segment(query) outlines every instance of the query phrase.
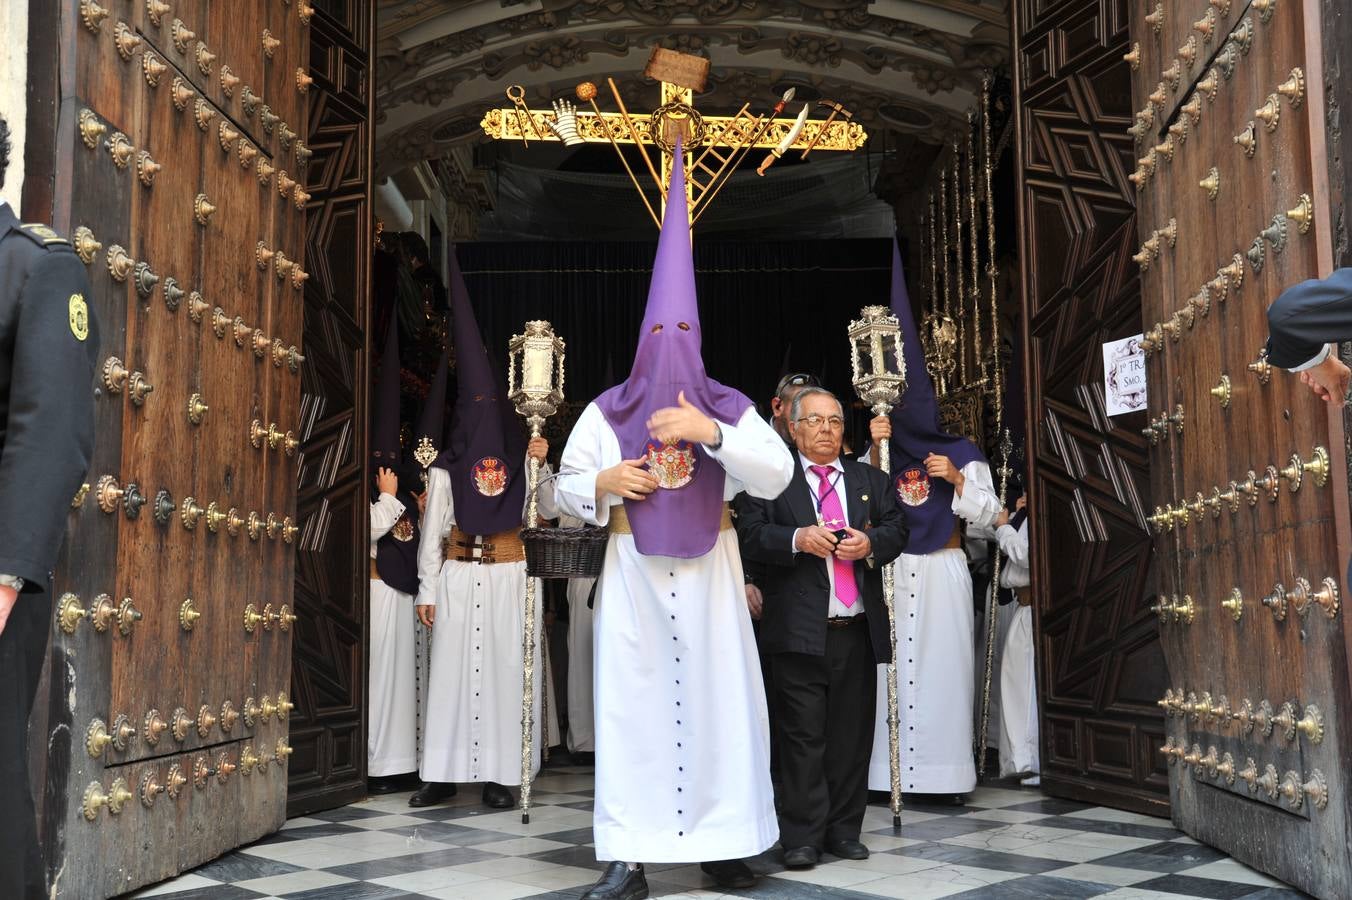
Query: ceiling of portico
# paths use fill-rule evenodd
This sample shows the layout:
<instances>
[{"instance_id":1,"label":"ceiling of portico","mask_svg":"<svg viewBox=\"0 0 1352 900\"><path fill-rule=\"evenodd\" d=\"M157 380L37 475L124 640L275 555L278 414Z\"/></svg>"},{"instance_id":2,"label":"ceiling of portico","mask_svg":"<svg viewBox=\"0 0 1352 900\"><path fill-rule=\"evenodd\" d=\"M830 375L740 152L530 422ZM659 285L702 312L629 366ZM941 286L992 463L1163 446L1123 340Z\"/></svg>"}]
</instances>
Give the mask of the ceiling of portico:
<instances>
[{"instance_id":1,"label":"ceiling of portico","mask_svg":"<svg viewBox=\"0 0 1352 900\"><path fill-rule=\"evenodd\" d=\"M1008 57L1007 0L463 0L380 0L377 72L377 173L385 176L422 160L443 157L454 147L484 140L478 124L487 108L506 105L505 87L522 84L528 103L539 109L555 98L573 99L573 90L582 80L598 83L602 110L615 108L604 79L614 77L628 106L645 112L658 104L656 86L641 74L654 44L705 56L713 62L708 90L696 96L695 105L704 112L734 112L744 103L764 111L785 87L796 86L798 100L828 98L843 103L869 131L871 151L887 150L902 161L931 158L947 136L965 128L967 112L976 106L983 70L1003 67Z\"/></svg>"}]
</instances>

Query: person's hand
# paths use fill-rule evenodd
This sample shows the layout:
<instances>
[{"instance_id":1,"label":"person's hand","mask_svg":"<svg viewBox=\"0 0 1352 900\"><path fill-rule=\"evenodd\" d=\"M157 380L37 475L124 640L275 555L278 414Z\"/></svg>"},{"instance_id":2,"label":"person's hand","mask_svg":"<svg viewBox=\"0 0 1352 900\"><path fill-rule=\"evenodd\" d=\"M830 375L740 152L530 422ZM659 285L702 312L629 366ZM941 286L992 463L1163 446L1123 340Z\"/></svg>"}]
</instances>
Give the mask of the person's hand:
<instances>
[{"instance_id":1,"label":"person's hand","mask_svg":"<svg viewBox=\"0 0 1352 900\"><path fill-rule=\"evenodd\" d=\"M416 614L418 619L423 625L429 629L433 628L435 616L435 605L424 605L420 604L415 607Z\"/></svg>"},{"instance_id":2,"label":"person's hand","mask_svg":"<svg viewBox=\"0 0 1352 900\"><path fill-rule=\"evenodd\" d=\"M5 625L17 600L18 593L12 586L0 586L0 634L4 632Z\"/></svg>"},{"instance_id":3,"label":"person's hand","mask_svg":"<svg viewBox=\"0 0 1352 900\"><path fill-rule=\"evenodd\" d=\"M392 469L384 467L379 467L377 473L377 488L380 493L395 496L398 490L398 477Z\"/></svg>"},{"instance_id":4,"label":"person's hand","mask_svg":"<svg viewBox=\"0 0 1352 900\"><path fill-rule=\"evenodd\" d=\"M930 477L947 481L960 489L966 480L960 469L956 468L949 457L930 453L924 460L927 472Z\"/></svg>"},{"instance_id":5,"label":"person's hand","mask_svg":"<svg viewBox=\"0 0 1352 900\"><path fill-rule=\"evenodd\" d=\"M830 558L837 548L837 541L833 532L821 526L814 525L797 529L794 542L795 549L825 559Z\"/></svg>"},{"instance_id":6,"label":"person's hand","mask_svg":"<svg viewBox=\"0 0 1352 900\"><path fill-rule=\"evenodd\" d=\"M998 515L995 523L997 528L1003 527L1009 524L1010 516L1009 509L1002 509Z\"/></svg>"},{"instance_id":7,"label":"person's hand","mask_svg":"<svg viewBox=\"0 0 1352 900\"><path fill-rule=\"evenodd\" d=\"M713 420L687 401L682 390L677 397L678 406L661 409L653 413L646 424L652 437L665 443L673 443L681 441L704 444L713 444L718 436L718 427Z\"/></svg>"},{"instance_id":8,"label":"person's hand","mask_svg":"<svg viewBox=\"0 0 1352 900\"><path fill-rule=\"evenodd\" d=\"M641 457L624 461L598 473L596 481L598 499L607 494L613 494L629 500L641 500L658 488L657 479L646 468L646 458Z\"/></svg>"},{"instance_id":9,"label":"person's hand","mask_svg":"<svg viewBox=\"0 0 1352 900\"><path fill-rule=\"evenodd\" d=\"M760 589L755 584L745 584L745 591L747 603L750 615L753 620L760 620L763 612L763 595Z\"/></svg>"},{"instance_id":10,"label":"person's hand","mask_svg":"<svg viewBox=\"0 0 1352 900\"><path fill-rule=\"evenodd\" d=\"M527 456L543 463L547 456L549 448L548 441L542 437L538 436L530 439L527 449Z\"/></svg>"},{"instance_id":11,"label":"person's hand","mask_svg":"<svg viewBox=\"0 0 1352 900\"><path fill-rule=\"evenodd\" d=\"M853 561L867 558L871 553L871 540L864 532L847 527L848 537L840 541L836 547L834 555L839 559Z\"/></svg>"},{"instance_id":12,"label":"person's hand","mask_svg":"<svg viewBox=\"0 0 1352 900\"><path fill-rule=\"evenodd\" d=\"M415 493L414 496L420 517L425 515L426 504L427 500L427 490L425 490L421 493Z\"/></svg>"},{"instance_id":13,"label":"person's hand","mask_svg":"<svg viewBox=\"0 0 1352 900\"><path fill-rule=\"evenodd\" d=\"M874 444L877 444L883 440L890 440L892 431L891 426L891 420L889 416L878 416L871 419L869 424L870 436Z\"/></svg>"},{"instance_id":14,"label":"person's hand","mask_svg":"<svg viewBox=\"0 0 1352 900\"><path fill-rule=\"evenodd\" d=\"M1343 407L1352 371L1331 352L1326 359L1318 365L1299 373L1301 381L1310 387L1317 397L1334 406Z\"/></svg>"},{"instance_id":15,"label":"person's hand","mask_svg":"<svg viewBox=\"0 0 1352 900\"><path fill-rule=\"evenodd\" d=\"M1016 511L1023 511L1026 507L1026 496L1020 496L1016 502Z\"/></svg>"}]
</instances>

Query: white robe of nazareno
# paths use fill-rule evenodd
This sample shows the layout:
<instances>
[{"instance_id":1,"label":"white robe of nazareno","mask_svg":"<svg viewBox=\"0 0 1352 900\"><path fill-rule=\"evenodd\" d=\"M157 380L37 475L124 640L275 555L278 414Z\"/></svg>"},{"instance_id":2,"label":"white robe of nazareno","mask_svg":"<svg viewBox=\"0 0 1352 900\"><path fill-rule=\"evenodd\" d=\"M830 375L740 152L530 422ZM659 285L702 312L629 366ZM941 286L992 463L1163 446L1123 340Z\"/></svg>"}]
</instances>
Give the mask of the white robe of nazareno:
<instances>
[{"instance_id":1,"label":"white robe of nazareno","mask_svg":"<svg viewBox=\"0 0 1352 900\"><path fill-rule=\"evenodd\" d=\"M567 714L568 724L566 745L569 752L594 752L593 647L593 610L587 606L595 578L578 578L569 580L567 591L569 618L567 638L568 664L566 683ZM560 521L560 527L577 527L584 524L581 520L564 515Z\"/></svg>"},{"instance_id":2,"label":"white robe of nazareno","mask_svg":"<svg viewBox=\"0 0 1352 900\"><path fill-rule=\"evenodd\" d=\"M957 548L922 554L903 553L894 563L900 770L903 793L958 794L973 791L976 781L971 710L974 702L976 669L972 583L963 549ZM961 496L954 490L952 512L970 524L982 527L993 523L1001 510L987 463L975 460L962 468L965 482ZM890 757L887 718L886 665L879 665L874 745L869 767L869 790L890 791Z\"/></svg>"},{"instance_id":3,"label":"white robe of nazareno","mask_svg":"<svg viewBox=\"0 0 1352 900\"><path fill-rule=\"evenodd\" d=\"M368 775L374 777L407 773L417 770L415 667L414 653L416 620L413 597L396 590L377 577L370 580L370 658L368 676ZM376 559L378 542L393 528L405 511L405 505L392 495L383 493L370 507L370 559Z\"/></svg>"},{"instance_id":4,"label":"white robe of nazareno","mask_svg":"<svg viewBox=\"0 0 1352 900\"><path fill-rule=\"evenodd\" d=\"M1030 606L1016 605L1013 621L1006 640L1000 672L1000 679L1004 701L1001 708L1000 773L1002 777L1018 774L1039 774L1039 740L1032 610ZM997 533L1000 549L1007 557L1001 576L1001 587L1026 589L1030 584L1028 522L1026 518L1017 530L1009 525L1000 526Z\"/></svg>"},{"instance_id":5,"label":"white robe of nazareno","mask_svg":"<svg viewBox=\"0 0 1352 900\"><path fill-rule=\"evenodd\" d=\"M426 782L494 782L504 785L520 785L522 769L523 647L526 574L525 561L484 564L443 559L442 541L456 522L449 475L443 468L431 467L419 551L420 605L435 605L427 708L420 776ZM534 730L532 772L540 766L542 713L548 709L550 736L558 736L553 703L543 701L543 588L537 579L535 593L536 650ZM552 481L539 489L539 514L545 518L556 518Z\"/></svg>"},{"instance_id":6,"label":"white robe of nazareno","mask_svg":"<svg viewBox=\"0 0 1352 900\"><path fill-rule=\"evenodd\" d=\"M594 606L595 788L593 829L597 860L656 863L709 861L754 856L772 846L779 835L769 770L768 718L760 665L745 599L743 572L736 534L728 528L702 557L687 559L640 555L631 534L611 534ZM706 452L726 473L724 500L744 491L761 498L775 498L790 483L794 463L783 440L750 408L736 423L721 423L722 447ZM595 525L607 525L616 495L596 496L596 475L624 459L615 433L594 403L583 411L564 450L557 498L562 512Z\"/></svg>"}]
</instances>

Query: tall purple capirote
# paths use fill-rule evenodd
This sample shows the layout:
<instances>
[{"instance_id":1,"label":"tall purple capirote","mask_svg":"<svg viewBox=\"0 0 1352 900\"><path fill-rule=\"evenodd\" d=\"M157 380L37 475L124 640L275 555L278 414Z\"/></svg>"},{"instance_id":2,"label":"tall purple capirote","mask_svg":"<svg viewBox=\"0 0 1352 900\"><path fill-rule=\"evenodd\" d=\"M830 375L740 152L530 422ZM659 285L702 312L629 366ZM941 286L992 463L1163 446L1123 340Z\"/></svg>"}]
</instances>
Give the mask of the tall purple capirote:
<instances>
[{"instance_id":1,"label":"tall purple capirote","mask_svg":"<svg viewBox=\"0 0 1352 900\"><path fill-rule=\"evenodd\" d=\"M682 391L687 401L722 425L735 425L753 404L746 396L707 377L701 355L702 341L695 282L681 145L678 141L643 323L634 362L627 380L601 394L595 401L616 435L624 458L650 457L664 448L651 436L645 422L658 409L675 406ZM711 550L719 534L724 500L725 471L700 445L677 447L692 454L694 476L680 487L660 488L642 501L624 501L638 552L645 555L690 558L700 557Z\"/></svg>"},{"instance_id":2,"label":"tall purple capirote","mask_svg":"<svg viewBox=\"0 0 1352 900\"><path fill-rule=\"evenodd\" d=\"M380 360L380 368L375 392L372 399L371 428L369 436L373 470L378 467L398 468L401 458L399 434L400 428L400 365L397 316L391 315L384 348Z\"/></svg>"},{"instance_id":3,"label":"tall purple capirote","mask_svg":"<svg viewBox=\"0 0 1352 900\"><path fill-rule=\"evenodd\" d=\"M453 338L457 361L457 395L451 431L446 446L434 464L449 473L457 527L469 535L489 535L521 527L526 487L525 467L526 439L523 427L509 402L503 372L494 369L478 328L455 252L450 253L449 291ZM505 476L505 486L495 482L498 475Z\"/></svg>"},{"instance_id":4,"label":"tall purple capirote","mask_svg":"<svg viewBox=\"0 0 1352 900\"><path fill-rule=\"evenodd\" d=\"M391 315L375 393L372 402L370 445L371 457L371 477L373 484L379 467L389 468L398 474L401 468L401 452L399 436L400 404L400 362L398 346L398 317ZM377 542L376 567L382 581L396 590L405 593L416 593L418 586L416 529L412 540L397 540L393 529ZM417 517L416 501L409 492L417 486L400 479L397 499L406 506L404 515L416 527ZM371 496L376 497L373 486Z\"/></svg>"},{"instance_id":5,"label":"tall purple capirote","mask_svg":"<svg viewBox=\"0 0 1352 900\"><path fill-rule=\"evenodd\" d=\"M947 546L955 525L952 504L954 486L947 481L931 478L926 474L925 459L931 453L948 457L959 470L973 461L985 461L984 455L969 439L948 435L941 426L937 398L925 364L925 359L910 302L898 245L894 237L892 254L891 311L899 319L903 335L903 349L906 366L907 388L892 415L892 436L889 455L894 484L904 505L910 532L905 553L926 554ZM900 491L902 484L926 486L924 490Z\"/></svg>"},{"instance_id":6,"label":"tall purple capirote","mask_svg":"<svg viewBox=\"0 0 1352 900\"><path fill-rule=\"evenodd\" d=\"M444 448L445 428L445 409L449 364L450 345L448 344L442 351L438 361L438 368L422 408L414 431L413 440L415 450L425 437L438 453Z\"/></svg>"}]
</instances>

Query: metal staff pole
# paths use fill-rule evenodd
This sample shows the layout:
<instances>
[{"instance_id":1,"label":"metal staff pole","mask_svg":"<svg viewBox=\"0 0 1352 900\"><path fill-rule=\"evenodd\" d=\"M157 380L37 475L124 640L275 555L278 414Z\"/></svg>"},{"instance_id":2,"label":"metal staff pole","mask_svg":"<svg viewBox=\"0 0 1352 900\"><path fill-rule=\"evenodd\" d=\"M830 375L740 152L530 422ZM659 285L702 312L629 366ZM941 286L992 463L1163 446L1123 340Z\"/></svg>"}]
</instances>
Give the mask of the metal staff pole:
<instances>
[{"instance_id":1,"label":"metal staff pole","mask_svg":"<svg viewBox=\"0 0 1352 900\"><path fill-rule=\"evenodd\" d=\"M907 382L900 323L886 306L868 306L861 310L861 318L851 323L848 332L851 345L852 383L860 399L877 415L888 415L900 399ZM899 717L896 661L897 649L894 578L892 563L883 566L883 591L888 617L892 656L886 671L889 752L890 798L894 831L900 832L901 784L899 742ZM890 472L890 440L879 441L879 462L883 472ZM861 360L867 360L868 370L861 368Z\"/></svg>"},{"instance_id":2,"label":"metal staff pole","mask_svg":"<svg viewBox=\"0 0 1352 900\"><path fill-rule=\"evenodd\" d=\"M556 412L563 399L564 369L564 342L554 334L548 321L527 321L524 334L513 336L509 343L508 396L519 414L526 418L532 439L541 436L545 420ZM534 772L536 631L536 579L528 575L526 579L523 633L523 665L521 793L522 823L528 825ZM538 517L539 460L528 459L526 524L535 528ZM542 714L547 722L547 708Z\"/></svg>"}]
</instances>

